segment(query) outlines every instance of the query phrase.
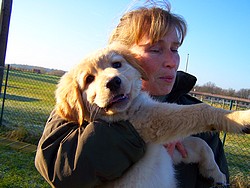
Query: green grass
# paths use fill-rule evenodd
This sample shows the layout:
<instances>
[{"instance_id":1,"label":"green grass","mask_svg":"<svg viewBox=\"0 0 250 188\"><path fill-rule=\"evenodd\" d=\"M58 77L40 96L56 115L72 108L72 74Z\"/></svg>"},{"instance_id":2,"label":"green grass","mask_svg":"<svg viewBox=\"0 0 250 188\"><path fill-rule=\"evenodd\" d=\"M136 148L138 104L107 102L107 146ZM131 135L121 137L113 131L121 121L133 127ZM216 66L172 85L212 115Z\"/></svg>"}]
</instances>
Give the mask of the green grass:
<instances>
[{"instance_id":1,"label":"green grass","mask_svg":"<svg viewBox=\"0 0 250 188\"><path fill-rule=\"evenodd\" d=\"M9 147L0 146L0 187L3 188L50 188L49 184L45 181L35 168L34 164L34 160L35 154L33 153L24 153L8 148Z\"/></svg>"}]
</instances>

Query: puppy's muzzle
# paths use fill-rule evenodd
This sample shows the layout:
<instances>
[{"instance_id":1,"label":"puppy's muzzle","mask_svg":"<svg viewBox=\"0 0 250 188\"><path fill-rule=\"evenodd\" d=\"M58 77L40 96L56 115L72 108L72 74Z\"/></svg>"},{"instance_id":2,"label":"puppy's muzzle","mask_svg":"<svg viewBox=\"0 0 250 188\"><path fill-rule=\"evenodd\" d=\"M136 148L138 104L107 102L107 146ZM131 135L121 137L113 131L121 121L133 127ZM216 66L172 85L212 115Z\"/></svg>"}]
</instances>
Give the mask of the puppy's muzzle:
<instances>
[{"instance_id":1,"label":"puppy's muzzle","mask_svg":"<svg viewBox=\"0 0 250 188\"><path fill-rule=\"evenodd\" d=\"M113 77L111 80L110 79L106 85L107 88L110 89L111 92L115 92L119 90L121 86L122 81L121 80L118 76Z\"/></svg>"}]
</instances>

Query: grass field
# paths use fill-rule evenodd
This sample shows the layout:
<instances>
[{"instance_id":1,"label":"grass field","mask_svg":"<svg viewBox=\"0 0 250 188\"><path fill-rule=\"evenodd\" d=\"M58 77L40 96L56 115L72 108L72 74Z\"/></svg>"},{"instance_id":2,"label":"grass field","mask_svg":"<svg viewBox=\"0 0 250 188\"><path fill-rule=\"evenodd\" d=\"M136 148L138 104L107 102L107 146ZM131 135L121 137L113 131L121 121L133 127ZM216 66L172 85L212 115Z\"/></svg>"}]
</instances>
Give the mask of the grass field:
<instances>
[{"instance_id":1,"label":"grass field","mask_svg":"<svg viewBox=\"0 0 250 188\"><path fill-rule=\"evenodd\" d=\"M41 135L46 121L55 104L54 93L59 77L41 74L13 70L9 72L9 77L2 123L3 125L0 129L0 134L6 136L22 141L29 142L36 145ZM34 154L25 154L4 148L0 148L0 180L1 182L0 187L10 187L11 183L17 182L14 187L18 187L24 184L17 184L22 182L20 177L31 178L24 181L29 183L27 187L46 187L46 184L43 184L43 180L36 180L38 174L34 168ZM250 178L250 152L249 148L250 144L250 136L227 135L226 140L225 149L232 181L235 185L239 184L234 187L245 187L249 186ZM36 184L32 179L38 182L42 182L41 186ZM3 101L3 94L0 99L1 105ZM20 174L23 176L19 176L14 174ZM29 165L25 168L25 164ZM223 140L223 133L221 137Z\"/></svg>"},{"instance_id":2,"label":"grass field","mask_svg":"<svg viewBox=\"0 0 250 188\"><path fill-rule=\"evenodd\" d=\"M19 152L10 148L2 146L0 146L0 187L3 188L50 188L49 184L45 181L35 168L34 163L34 158L35 154L33 153L25 153Z\"/></svg>"}]
</instances>

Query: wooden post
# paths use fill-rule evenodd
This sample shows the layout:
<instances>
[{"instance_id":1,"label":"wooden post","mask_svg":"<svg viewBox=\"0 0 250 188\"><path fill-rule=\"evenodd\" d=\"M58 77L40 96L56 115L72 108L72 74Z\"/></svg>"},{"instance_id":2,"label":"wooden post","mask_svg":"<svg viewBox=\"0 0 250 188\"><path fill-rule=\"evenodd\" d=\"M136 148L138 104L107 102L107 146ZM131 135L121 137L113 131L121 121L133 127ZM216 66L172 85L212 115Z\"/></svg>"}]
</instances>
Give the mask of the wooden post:
<instances>
[{"instance_id":1,"label":"wooden post","mask_svg":"<svg viewBox=\"0 0 250 188\"><path fill-rule=\"evenodd\" d=\"M11 14L12 6L12 0L2 0L1 10L0 19L0 92L1 94L3 78L5 63L5 59L7 46L9 27Z\"/></svg>"}]
</instances>

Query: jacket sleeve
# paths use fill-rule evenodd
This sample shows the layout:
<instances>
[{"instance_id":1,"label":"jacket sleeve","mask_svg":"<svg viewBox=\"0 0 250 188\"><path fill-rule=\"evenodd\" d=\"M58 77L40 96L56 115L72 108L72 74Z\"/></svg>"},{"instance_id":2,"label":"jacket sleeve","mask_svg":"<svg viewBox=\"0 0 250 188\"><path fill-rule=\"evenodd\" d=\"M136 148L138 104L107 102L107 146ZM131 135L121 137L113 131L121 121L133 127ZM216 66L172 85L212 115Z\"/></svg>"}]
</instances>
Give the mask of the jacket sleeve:
<instances>
[{"instance_id":1,"label":"jacket sleeve","mask_svg":"<svg viewBox=\"0 0 250 188\"><path fill-rule=\"evenodd\" d=\"M145 144L133 127L129 122L121 122L112 124L108 124L103 121L97 121L88 124L87 122L82 126L72 122L68 122L61 118L53 112L52 113L45 126L43 134L39 142L35 159L35 166L40 173L52 187L92 187L121 176L126 170L143 156L145 152Z\"/></svg>"}]
</instances>

